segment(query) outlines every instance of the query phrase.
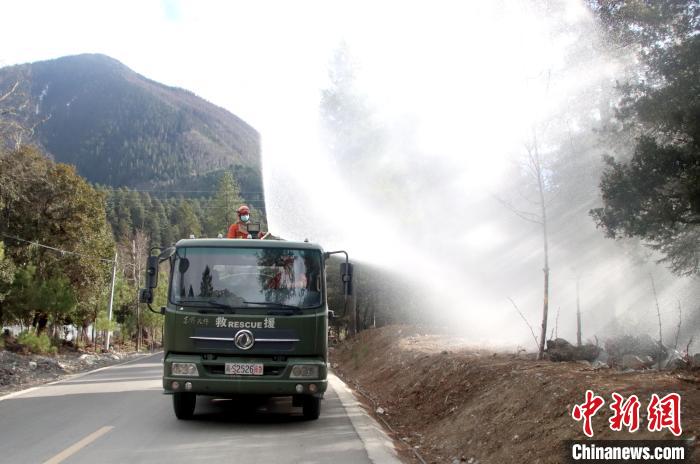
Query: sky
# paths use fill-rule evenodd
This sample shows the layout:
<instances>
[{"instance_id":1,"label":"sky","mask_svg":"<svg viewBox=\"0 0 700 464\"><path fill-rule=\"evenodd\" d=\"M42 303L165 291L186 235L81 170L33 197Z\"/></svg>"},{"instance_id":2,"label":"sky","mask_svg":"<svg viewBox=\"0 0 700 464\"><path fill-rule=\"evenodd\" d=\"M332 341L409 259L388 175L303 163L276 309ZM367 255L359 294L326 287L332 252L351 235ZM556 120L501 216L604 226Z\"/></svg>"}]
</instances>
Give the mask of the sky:
<instances>
[{"instance_id":1,"label":"sky","mask_svg":"<svg viewBox=\"0 0 700 464\"><path fill-rule=\"evenodd\" d=\"M508 11L504 12L502 1L486 2L490 6L477 6L476 2L263 1L259 2L224 1L134 0L110 1L70 0L58 2L29 0L3 2L3 27L0 31L0 64L7 65L82 53L105 53L151 79L190 90L210 101L235 113L262 131L275 114L290 110L316 112L320 89L327 84L327 67L334 49L344 40L350 43L352 51L360 57L367 74L365 84L385 100L377 103L404 112L406 102L398 100L412 87L441 79L441 89L451 89L457 80L485 84L484 79L500 75L506 65L501 58L504 47L513 47L513 38L519 37L529 52L509 55L508 68L525 68L528 64L513 59L548 61L555 51L545 37L531 34L536 27L523 14L517 2L508 2ZM422 106L447 98L439 93L415 93L411 106ZM492 67L492 72L481 73L481 79L471 70L470 61L481 61ZM578 1L570 0L570 17L584 15ZM464 48L465 42L489 41L489 47ZM491 31L495 15L507 30ZM464 51L474 54L471 60L455 60ZM473 99L486 98L488 91L469 95Z\"/></svg>"},{"instance_id":2,"label":"sky","mask_svg":"<svg viewBox=\"0 0 700 464\"><path fill-rule=\"evenodd\" d=\"M102 53L117 59L137 72L157 81L191 90L200 96L235 113L255 126L263 125L274 101L291 106L295 99L317 98L317 89L325 76L324 65L330 50L337 41L332 28L314 21L313 16L320 3L290 6L291 2L141 1L69 1L60 2L38 1L22 1L4 2L3 16L10 19L0 32L0 39L5 45L0 52L0 64L6 65L40 60L81 53Z\"/></svg>"}]
</instances>

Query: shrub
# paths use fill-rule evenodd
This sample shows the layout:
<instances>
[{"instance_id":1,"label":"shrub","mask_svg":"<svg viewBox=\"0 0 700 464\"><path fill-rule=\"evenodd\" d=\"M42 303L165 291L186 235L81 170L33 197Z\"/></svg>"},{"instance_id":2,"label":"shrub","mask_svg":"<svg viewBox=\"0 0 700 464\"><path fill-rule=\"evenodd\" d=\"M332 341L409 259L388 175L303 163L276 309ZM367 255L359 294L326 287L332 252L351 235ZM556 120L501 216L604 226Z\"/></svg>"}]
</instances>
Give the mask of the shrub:
<instances>
[{"instance_id":1,"label":"shrub","mask_svg":"<svg viewBox=\"0 0 700 464\"><path fill-rule=\"evenodd\" d=\"M37 335L31 332L26 331L21 333L20 333L17 339L18 344L22 345L29 352L37 354L56 353L57 351L56 347L51 346L50 338L45 334Z\"/></svg>"}]
</instances>

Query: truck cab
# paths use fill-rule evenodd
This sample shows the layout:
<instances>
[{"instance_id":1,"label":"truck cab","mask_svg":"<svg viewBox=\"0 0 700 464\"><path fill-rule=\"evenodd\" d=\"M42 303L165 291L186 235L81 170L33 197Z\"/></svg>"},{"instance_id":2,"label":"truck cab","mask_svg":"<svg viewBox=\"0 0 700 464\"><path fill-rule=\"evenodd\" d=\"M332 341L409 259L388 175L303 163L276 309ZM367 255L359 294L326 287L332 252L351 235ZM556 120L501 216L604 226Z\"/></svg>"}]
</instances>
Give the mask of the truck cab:
<instances>
[{"instance_id":1,"label":"truck cab","mask_svg":"<svg viewBox=\"0 0 700 464\"><path fill-rule=\"evenodd\" d=\"M191 419L195 409L197 396L234 397L240 395L273 396L292 396L294 406L301 406L305 419L318 419L322 400L327 387L328 349L328 310L326 294L325 262L331 253L324 253L320 246L312 243L274 240L218 239L183 239L157 256L150 256L147 266L147 287L141 291L141 301L149 304L153 302L152 289L157 285L158 263L167 260L171 264L167 305L159 310L164 316L164 360L163 383L164 393L172 395L175 415L179 419ZM343 277L347 290L350 279L346 273Z\"/></svg>"}]
</instances>

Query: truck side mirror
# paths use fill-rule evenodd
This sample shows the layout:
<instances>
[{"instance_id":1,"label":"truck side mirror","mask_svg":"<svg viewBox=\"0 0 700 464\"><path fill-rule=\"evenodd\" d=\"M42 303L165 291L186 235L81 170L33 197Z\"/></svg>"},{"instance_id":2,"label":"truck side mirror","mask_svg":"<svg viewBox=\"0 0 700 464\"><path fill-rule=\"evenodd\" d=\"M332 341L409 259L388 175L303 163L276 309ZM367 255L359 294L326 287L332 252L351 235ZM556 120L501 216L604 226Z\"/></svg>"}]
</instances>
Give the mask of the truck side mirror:
<instances>
[{"instance_id":1,"label":"truck side mirror","mask_svg":"<svg viewBox=\"0 0 700 464\"><path fill-rule=\"evenodd\" d=\"M168 259L175 253L176 249L175 247L169 247L167 248L162 250L160 254L158 256L159 261L163 261Z\"/></svg>"},{"instance_id":2,"label":"truck side mirror","mask_svg":"<svg viewBox=\"0 0 700 464\"><path fill-rule=\"evenodd\" d=\"M353 271L353 267L352 263L346 263L344 262L340 264L340 269L341 281L343 282L344 294L347 296L352 295L353 289L352 283Z\"/></svg>"},{"instance_id":3,"label":"truck side mirror","mask_svg":"<svg viewBox=\"0 0 700 464\"><path fill-rule=\"evenodd\" d=\"M158 280L159 258L158 256L150 256L147 258L146 275L146 289L152 289L157 287Z\"/></svg>"}]
</instances>

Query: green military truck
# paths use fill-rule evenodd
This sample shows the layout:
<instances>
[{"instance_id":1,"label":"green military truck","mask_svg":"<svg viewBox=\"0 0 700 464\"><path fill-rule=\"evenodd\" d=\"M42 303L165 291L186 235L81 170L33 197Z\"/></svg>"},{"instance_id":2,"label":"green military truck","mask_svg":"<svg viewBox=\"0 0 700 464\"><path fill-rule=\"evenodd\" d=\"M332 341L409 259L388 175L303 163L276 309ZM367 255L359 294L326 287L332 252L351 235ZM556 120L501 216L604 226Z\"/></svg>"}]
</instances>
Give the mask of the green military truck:
<instances>
[{"instance_id":1,"label":"green military truck","mask_svg":"<svg viewBox=\"0 0 700 464\"><path fill-rule=\"evenodd\" d=\"M334 315L327 305L325 264L332 253L345 253L345 261L341 266L341 277L346 298L351 292L352 269L345 252L324 252L320 246L312 243L274 240L219 239L186 239L148 259L146 285L139 298L150 307L158 280L158 265L165 260L171 264L167 306L159 309L164 316L164 362L163 385L166 394L172 394L175 415L179 419L190 419L194 413L197 395L220 397L235 397L239 395L271 396L292 396L294 406L301 406L305 419L318 419L320 412L320 402L327 387L328 349L328 319Z\"/></svg>"}]
</instances>

